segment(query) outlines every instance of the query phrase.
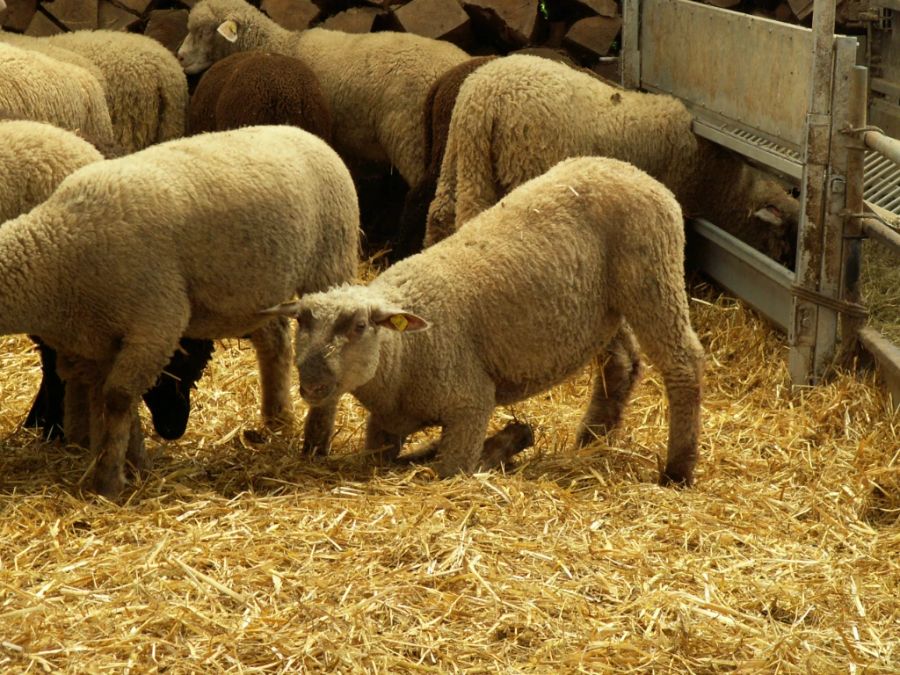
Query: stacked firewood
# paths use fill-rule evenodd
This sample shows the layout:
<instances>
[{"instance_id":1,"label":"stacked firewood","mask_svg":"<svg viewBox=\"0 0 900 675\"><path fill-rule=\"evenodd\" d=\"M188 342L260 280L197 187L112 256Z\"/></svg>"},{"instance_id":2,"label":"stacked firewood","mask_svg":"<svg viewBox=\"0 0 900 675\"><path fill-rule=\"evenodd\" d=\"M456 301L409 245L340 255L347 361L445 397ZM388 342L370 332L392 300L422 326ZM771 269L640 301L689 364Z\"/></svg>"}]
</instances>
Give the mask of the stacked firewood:
<instances>
[{"instance_id":1,"label":"stacked firewood","mask_svg":"<svg viewBox=\"0 0 900 675\"><path fill-rule=\"evenodd\" d=\"M251 4L259 7L283 26L296 30L317 26L350 32L398 30L451 41L475 54L502 53L529 47L543 47L565 51L575 63L592 67L618 51L622 17L621 0L251 0ZM40 36L66 31L97 28L142 32L158 39L174 52L185 35L188 11L198 0L6 0L8 8L0 17L4 29ZM813 0L705 0L710 4L786 21L809 23ZM867 0L842 0L838 10L839 20L851 26L868 6Z\"/></svg>"}]
</instances>

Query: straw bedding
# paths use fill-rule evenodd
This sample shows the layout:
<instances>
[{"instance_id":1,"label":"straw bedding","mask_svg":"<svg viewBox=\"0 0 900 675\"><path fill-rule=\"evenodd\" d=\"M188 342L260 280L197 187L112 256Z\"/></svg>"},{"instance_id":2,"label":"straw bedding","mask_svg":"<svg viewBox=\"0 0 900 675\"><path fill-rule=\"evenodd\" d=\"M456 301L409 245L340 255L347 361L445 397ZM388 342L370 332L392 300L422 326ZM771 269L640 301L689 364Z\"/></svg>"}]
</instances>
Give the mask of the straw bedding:
<instances>
[{"instance_id":1,"label":"straw bedding","mask_svg":"<svg viewBox=\"0 0 900 675\"><path fill-rule=\"evenodd\" d=\"M865 241L862 248L862 269L861 284L864 301L869 312L869 323L894 342L900 345L900 259L885 247L874 241Z\"/></svg>"},{"instance_id":2,"label":"straw bedding","mask_svg":"<svg viewBox=\"0 0 900 675\"><path fill-rule=\"evenodd\" d=\"M843 374L827 386L792 391L785 368L786 345L753 314L702 285L692 286L694 325L708 351L701 460L694 490L660 489L653 484L666 435L665 408L659 374L648 368L616 436L577 453L570 445L589 390L587 373L495 417L499 427L513 415L534 424L537 442L512 471L435 482L423 468L373 469L359 456L364 418L355 403L344 401L333 457L311 462L296 453L300 438L290 434L251 444L244 432L258 425L257 387L252 349L237 340L220 346L196 396L189 432L179 443L148 442L157 466L121 507L78 492L91 458L80 450L45 444L16 426L27 410L38 376L37 359L25 338L3 338L0 356L0 669L13 671L126 672L454 672L896 672L900 648L900 419L870 376Z\"/></svg>"}]
</instances>

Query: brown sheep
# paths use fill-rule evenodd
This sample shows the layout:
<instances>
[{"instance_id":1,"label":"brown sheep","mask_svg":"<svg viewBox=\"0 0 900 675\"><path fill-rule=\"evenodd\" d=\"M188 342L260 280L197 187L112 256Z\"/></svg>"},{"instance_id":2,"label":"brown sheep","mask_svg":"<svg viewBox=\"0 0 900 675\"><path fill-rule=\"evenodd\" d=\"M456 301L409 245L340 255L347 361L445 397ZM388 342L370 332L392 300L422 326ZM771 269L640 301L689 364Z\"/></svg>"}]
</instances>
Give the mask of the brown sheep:
<instances>
[{"instance_id":1,"label":"brown sheep","mask_svg":"<svg viewBox=\"0 0 900 675\"><path fill-rule=\"evenodd\" d=\"M268 124L286 124L299 127L327 141L331 141L331 117L330 106L313 71L300 60L276 53L260 51L237 52L215 63L205 72L191 98L188 119L189 134L211 131L222 131L241 127Z\"/></svg>"}]
</instances>

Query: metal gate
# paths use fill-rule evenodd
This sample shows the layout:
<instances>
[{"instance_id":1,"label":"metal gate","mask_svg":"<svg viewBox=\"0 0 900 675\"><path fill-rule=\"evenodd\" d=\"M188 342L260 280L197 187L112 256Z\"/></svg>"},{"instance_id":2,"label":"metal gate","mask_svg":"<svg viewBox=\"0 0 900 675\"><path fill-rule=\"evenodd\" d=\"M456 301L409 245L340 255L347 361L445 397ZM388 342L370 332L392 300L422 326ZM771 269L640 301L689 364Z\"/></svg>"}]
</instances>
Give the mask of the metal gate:
<instances>
[{"instance_id":1,"label":"metal gate","mask_svg":"<svg viewBox=\"0 0 900 675\"><path fill-rule=\"evenodd\" d=\"M867 69L857 65L857 38L834 34L835 0L815 0L812 29L741 14L685 0L623 0L622 69L624 86L673 95L683 100L695 116L694 131L799 185L801 211L795 272L786 269L708 222L696 221L691 224L692 255L704 271L788 332L790 373L795 383L809 384L818 381L841 354L851 353L859 338L878 359L896 401L900 405L900 350L862 326L865 310L859 303L858 282L860 238L871 236L900 252L900 235L889 226L866 215L863 196L866 147L877 147L887 162L900 164L900 143L866 127Z\"/></svg>"}]
</instances>

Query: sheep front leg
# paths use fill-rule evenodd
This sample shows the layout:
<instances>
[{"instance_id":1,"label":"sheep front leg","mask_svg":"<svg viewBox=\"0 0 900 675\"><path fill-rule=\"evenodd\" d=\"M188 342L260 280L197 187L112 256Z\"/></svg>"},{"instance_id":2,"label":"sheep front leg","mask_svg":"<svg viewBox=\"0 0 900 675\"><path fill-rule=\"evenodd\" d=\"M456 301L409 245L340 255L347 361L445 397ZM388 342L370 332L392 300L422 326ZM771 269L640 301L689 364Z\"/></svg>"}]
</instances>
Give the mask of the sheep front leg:
<instances>
[{"instance_id":1,"label":"sheep front leg","mask_svg":"<svg viewBox=\"0 0 900 675\"><path fill-rule=\"evenodd\" d=\"M130 440L133 416L137 414L136 409L136 398L119 389L102 391L96 398L101 408L99 415L100 425L97 449L98 455L94 475L94 487L95 491L111 500L117 499L126 485L125 472L125 460Z\"/></svg>"},{"instance_id":2,"label":"sheep front leg","mask_svg":"<svg viewBox=\"0 0 900 675\"><path fill-rule=\"evenodd\" d=\"M579 428L576 442L578 447L584 447L599 437L607 434L618 425L624 408L640 374L640 360L633 334L624 323L607 347L600 374L595 375L591 400Z\"/></svg>"},{"instance_id":3,"label":"sheep front leg","mask_svg":"<svg viewBox=\"0 0 900 675\"><path fill-rule=\"evenodd\" d=\"M310 455L327 455L330 449L338 401L310 408L307 414L304 427L303 453Z\"/></svg>"},{"instance_id":4,"label":"sheep front leg","mask_svg":"<svg viewBox=\"0 0 900 675\"><path fill-rule=\"evenodd\" d=\"M269 322L251 334L251 340L256 352L260 376L263 421L266 425L276 427L290 425L293 420L292 408L290 399L292 346L288 318L279 317Z\"/></svg>"},{"instance_id":5,"label":"sheep front leg","mask_svg":"<svg viewBox=\"0 0 900 675\"><path fill-rule=\"evenodd\" d=\"M183 326L178 326L169 333L163 331L160 323L151 328L135 329L135 335L139 335L144 339L132 341L126 338L102 384L94 385L91 391L92 445L96 444L97 460L94 475L94 488L100 494L110 499L117 499L126 485L125 468L126 457L139 470L148 464L137 408L141 393L150 388L167 362L177 343L177 336L183 332ZM166 335L175 335L173 339L167 340Z\"/></svg>"},{"instance_id":6,"label":"sheep front leg","mask_svg":"<svg viewBox=\"0 0 900 675\"><path fill-rule=\"evenodd\" d=\"M440 478L450 477L459 473L471 474L478 469L482 456L488 424L492 410L492 405L479 409L470 409L449 420L445 421L438 447L436 461L430 465Z\"/></svg>"},{"instance_id":7,"label":"sheep front leg","mask_svg":"<svg viewBox=\"0 0 900 675\"><path fill-rule=\"evenodd\" d=\"M391 433L385 430L376 418L370 414L367 421L365 448L376 456L376 460L381 463L390 462L396 460L402 448L405 438L401 435Z\"/></svg>"},{"instance_id":8,"label":"sheep front leg","mask_svg":"<svg viewBox=\"0 0 900 675\"><path fill-rule=\"evenodd\" d=\"M669 436L666 465L659 479L660 485L690 486L693 482L693 474L698 457L703 365L704 355L702 347L690 324L687 300L682 287L672 288L669 298L653 298L648 294L648 305L658 308L656 314L635 312L628 320L649 359L661 372L666 389L669 406ZM679 267L669 275L678 284L682 283L682 273Z\"/></svg>"}]
</instances>

